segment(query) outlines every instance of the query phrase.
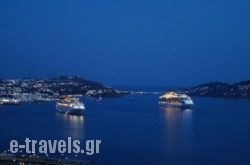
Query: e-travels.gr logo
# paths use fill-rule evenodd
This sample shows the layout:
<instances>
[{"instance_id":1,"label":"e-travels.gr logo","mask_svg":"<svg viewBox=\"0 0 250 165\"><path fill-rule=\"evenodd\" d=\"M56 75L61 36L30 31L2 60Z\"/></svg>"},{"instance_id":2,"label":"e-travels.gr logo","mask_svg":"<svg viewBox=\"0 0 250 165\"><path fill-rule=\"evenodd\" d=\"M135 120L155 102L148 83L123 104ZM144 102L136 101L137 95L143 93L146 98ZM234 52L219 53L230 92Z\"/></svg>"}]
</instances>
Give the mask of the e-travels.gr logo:
<instances>
[{"instance_id":1,"label":"e-travels.gr logo","mask_svg":"<svg viewBox=\"0 0 250 165\"><path fill-rule=\"evenodd\" d=\"M20 145L17 140L11 140L10 143L10 152L13 153L18 153L21 149L25 149L26 153L35 153L38 148L39 153L43 153L46 154L53 153L51 154L58 152L63 154L64 153L72 153L79 154L79 153L88 155L92 155L101 152L99 148L101 143L101 140L86 140L85 145L85 149L81 149L80 144L81 144L80 140L74 140L73 141L71 137L67 137L67 141L63 140L31 140L28 138L25 139L25 143L24 145Z\"/></svg>"}]
</instances>

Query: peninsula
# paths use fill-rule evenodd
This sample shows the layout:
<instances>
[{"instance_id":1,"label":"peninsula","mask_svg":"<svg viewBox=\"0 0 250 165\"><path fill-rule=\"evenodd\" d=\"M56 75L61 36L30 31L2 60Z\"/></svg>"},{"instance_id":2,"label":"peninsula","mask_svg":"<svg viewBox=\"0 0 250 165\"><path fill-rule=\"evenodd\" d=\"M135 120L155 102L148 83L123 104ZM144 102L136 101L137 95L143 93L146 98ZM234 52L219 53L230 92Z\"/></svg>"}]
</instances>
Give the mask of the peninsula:
<instances>
[{"instance_id":1,"label":"peninsula","mask_svg":"<svg viewBox=\"0 0 250 165\"><path fill-rule=\"evenodd\" d=\"M250 98L250 80L246 80L248 81L243 81L235 83L226 83L215 81L217 82L212 82L199 85L195 86L190 88L184 89L184 93L189 94L187 95L198 96L216 97L233 98Z\"/></svg>"},{"instance_id":2,"label":"peninsula","mask_svg":"<svg viewBox=\"0 0 250 165\"><path fill-rule=\"evenodd\" d=\"M97 82L86 80L81 77L77 76L69 77L71 76L61 76L57 77L48 79L31 79L33 78L16 79L0 80L0 102L6 101L6 103L34 102L38 102L56 100L62 96L67 95L89 96L94 97L100 96L105 97L118 97L122 95L127 92L119 90L114 89Z\"/></svg>"}]
</instances>

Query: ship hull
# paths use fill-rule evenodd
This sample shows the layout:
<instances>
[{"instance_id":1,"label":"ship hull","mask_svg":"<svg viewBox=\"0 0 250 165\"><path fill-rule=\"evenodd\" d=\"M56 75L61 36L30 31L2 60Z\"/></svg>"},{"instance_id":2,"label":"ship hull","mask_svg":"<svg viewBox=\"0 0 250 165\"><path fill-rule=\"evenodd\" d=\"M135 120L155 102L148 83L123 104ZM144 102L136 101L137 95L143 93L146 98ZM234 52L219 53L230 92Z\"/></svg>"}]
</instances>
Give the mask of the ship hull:
<instances>
[{"instance_id":1,"label":"ship hull","mask_svg":"<svg viewBox=\"0 0 250 165\"><path fill-rule=\"evenodd\" d=\"M160 101L159 104L159 105L167 107L172 107L184 109L192 109L193 108L193 104L189 104L177 103L172 103Z\"/></svg>"},{"instance_id":2,"label":"ship hull","mask_svg":"<svg viewBox=\"0 0 250 165\"><path fill-rule=\"evenodd\" d=\"M80 108L74 108L66 106L57 106L56 108L57 112L68 114L75 115L83 115L83 113L84 109Z\"/></svg>"}]
</instances>

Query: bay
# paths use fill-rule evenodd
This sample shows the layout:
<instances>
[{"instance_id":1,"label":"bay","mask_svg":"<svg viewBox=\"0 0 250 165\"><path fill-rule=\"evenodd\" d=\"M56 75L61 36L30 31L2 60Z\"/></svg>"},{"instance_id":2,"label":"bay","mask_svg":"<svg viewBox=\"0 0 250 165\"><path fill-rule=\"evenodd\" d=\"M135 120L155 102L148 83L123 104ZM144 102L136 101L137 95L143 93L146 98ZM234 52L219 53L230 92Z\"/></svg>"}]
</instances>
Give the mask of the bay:
<instances>
[{"instance_id":1,"label":"bay","mask_svg":"<svg viewBox=\"0 0 250 165\"><path fill-rule=\"evenodd\" d=\"M81 141L81 148L86 148L85 142L88 140L101 140L100 149L100 153L91 155L81 154L76 155L72 153L62 155L58 153L49 155L54 157L76 159L92 160L99 164L108 165L143 164L174 164L179 165L184 164L250 164L250 159L249 155L250 151L250 100L244 99L230 99L198 97L193 97L195 105L194 110L184 110L173 108L167 108L159 106L157 102L158 95L134 95L135 101L129 101L129 96L125 96L118 98L106 98L100 103L90 98L83 98L86 108L84 116L75 116L62 114L55 111L55 102L36 104L24 104L17 106L0 106L0 151L7 151L11 140L16 140L20 143L25 144L24 139L28 138L32 140L67 140L68 137ZM21 152L25 153L25 149Z\"/></svg>"}]
</instances>

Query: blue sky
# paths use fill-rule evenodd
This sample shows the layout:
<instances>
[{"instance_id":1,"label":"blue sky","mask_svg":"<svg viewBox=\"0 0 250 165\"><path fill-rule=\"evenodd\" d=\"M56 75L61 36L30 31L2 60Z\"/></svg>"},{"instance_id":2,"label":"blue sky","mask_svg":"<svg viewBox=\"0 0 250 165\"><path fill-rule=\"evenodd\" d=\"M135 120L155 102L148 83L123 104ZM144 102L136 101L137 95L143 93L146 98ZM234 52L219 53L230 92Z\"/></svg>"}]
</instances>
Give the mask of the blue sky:
<instances>
[{"instance_id":1,"label":"blue sky","mask_svg":"<svg viewBox=\"0 0 250 165\"><path fill-rule=\"evenodd\" d=\"M231 82L250 79L250 0L244 0L239 1L231 0L146 0L58 0L0 0L0 78L38 77L52 77L60 75L79 75L85 78L102 82L108 85L166 86L188 86L215 80Z\"/></svg>"}]
</instances>

